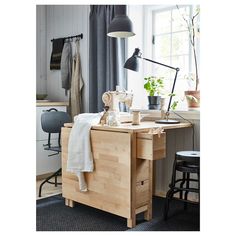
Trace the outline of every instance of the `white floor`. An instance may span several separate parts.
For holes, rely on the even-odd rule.
[[[40,198],[38,197],[39,189],[40,184],[45,180],[38,180],[40,181],[36,181],[36,199],[40,199],[54,195],[56,195],[62,193],[62,187],[63,186],[59,185],[56,187],[52,184],[46,183],[43,185],[41,194],[42,196]],[[58,177],[58,182],[61,182],[61,176]]]

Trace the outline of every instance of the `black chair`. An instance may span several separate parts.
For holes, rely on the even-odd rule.
[[[59,154],[61,151],[61,142],[60,144],[61,136],[61,129],[64,125],[64,123],[68,123],[71,122],[71,118],[68,113],[61,111],[56,110],[58,109],[52,108],[51,109],[44,111],[44,112],[41,116],[41,125],[44,132],[48,133],[48,140],[47,144],[44,145],[44,150],[51,151],[55,152],[54,153],[47,156],[51,156]],[[54,173],[48,177],[40,184],[39,191],[39,197],[41,197],[42,188],[45,183],[55,184],[55,188],[56,187],[62,183],[58,183],[57,178],[57,177],[61,175],[61,168]],[[53,133],[57,133],[58,135],[58,141],[57,139],[58,145],[56,146],[52,146],[51,143],[51,134]],[[53,177],[56,178],[54,182],[50,181]]]
[[[184,209],[188,208],[187,207],[187,203],[199,204],[200,200],[200,152],[198,151],[180,151],[175,154],[175,159],[173,165],[172,179],[170,184],[169,186],[170,188],[167,193],[166,196],[164,212],[164,220],[167,220],[169,207],[169,204],[172,199],[176,199],[184,202]],[[198,193],[199,197],[199,201],[197,202],[192,201],[188,200],[188,194],[189,192],[193,192]],[[176,179],[176,175],[177,171],[182,172],[182,178]],[[197,182],[197,188],[190,187],[190,182]],[[196,179],[190,178],[190,174],[194,174],[192,173],[197,174],[197,178]],[[179,193],[179,198],[174,197],[175,193]],[[183,196],[183,191],[184,193],[184,199]]]

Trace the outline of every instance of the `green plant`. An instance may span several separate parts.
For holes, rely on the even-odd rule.
[[[163,77],[159,77],[151,76],[149,77],[145,77],[144,80],[146,81],[144,85],[144,87],[148,93],[150,97],[151,96],[154,96],[155,94],[160,95],[162,94],[162,91],[164,87]]]
[[[173,101],[170,107],[172,110],[175,110],[177,106],[179,101],[175,100],[176,101]],[[175,97],[176,95],[177,94],[171,93],[167,96],[171,97]]]
[[[196,103],[198,103],[199,102],[197,98],[192,95],[186,95],[187,100],[194,101]]]

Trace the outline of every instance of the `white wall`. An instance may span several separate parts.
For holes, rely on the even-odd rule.
[[[87,112],[88,110],[88,102],[86,98],[88,98],[88,81],[89,75],[88,66],[89,44],[89,5],[48,5],[44,6],[37,6],[37,12],[40,17],[37,17],[37,32],[42,35],[36,37],[41,39],[41,43],[37,43],[37,67],[39,71],[37,73],[37,92],[40,92],[41,87],[48,95],[48,99],[54,101],[68,101],[68,97],[65,95],[65,91],[61,87],[60,70],[51,71],[49,66],[52,47],[51,39],[75,35],[83,33],[83,38],[80,42],[80,53],[82,70],[82,74],[84,82],[83,95],[83,106]],[[43,74],[42,79],[41,80],[39,74]],[[40,67],[40,63],[45,65]],[[38,30],[43,27],[43,30]],[[42,24],[40,27],[38,24]]]
[[[135,48],[139,48],[142,52],[143,50],[143,45],[144,47],[143,40],[144,42],[143,25],[143,15],[144,9],[143,11],[144,6],[142,5],[132,5],[128,7],[128,15],[129,17],[133,23],[133,31],[137,34],[133,37],[128,38],[128,42],[127,53],[128,58],[132,56],[133,53]],[[132,105],[133,109],[138,108],[145,109],[146,107],[147,106],[142,106],[143,102],[143,98],[145,97],[145,93],[144,89],[139,89],[144,87],[143,86],[144,82],[143,78],[144,74],[143,73],[142,60],[140,60],[140,68],[139,72],[135,72],[130,70],[127,70],[128,82],[128,90],[133,92],[134,94],[133,103]]]
[[[36,90],[37,94],[46,94],[47,92],[47,87],[46,66],[47,66],[46,59],[46,7],[42,5],[38,6],[37,5],[36,14],[36,62],[37,66],[36,67]]]

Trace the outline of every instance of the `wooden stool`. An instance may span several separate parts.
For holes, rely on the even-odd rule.
[[[164,220],[166,220],[168,215],[169,206],[170,200],[175,199],[180,200],[184,202],[184,209],[188,208],[187,207],[187,203],[189,202],[190,203],[199,204],[199,202],[194,202],[187,199],[189,191],[190,192],[194,192],[199,194],[199,200],[200,198],[200,152],[198,151],[180,151],[175,154],[175,158],[173,166],[172,178],[171,182],[169,186],[170,188],[167,193],[166,195],[166,199],[164,211]],[[190,182],[197,182],[199,187],[195,188],[190,187]],[[178,179],[176,179],[176,171],[182,172],[182,178]],[[191,173],[196,173],[197,175],[197,179],[193,179],[189,177]],[[172,197],[179,192],[179,198]],[[183,192],[185,192],[184,197],[183,199]],[[180,182],[179,186],[176,184]]]

